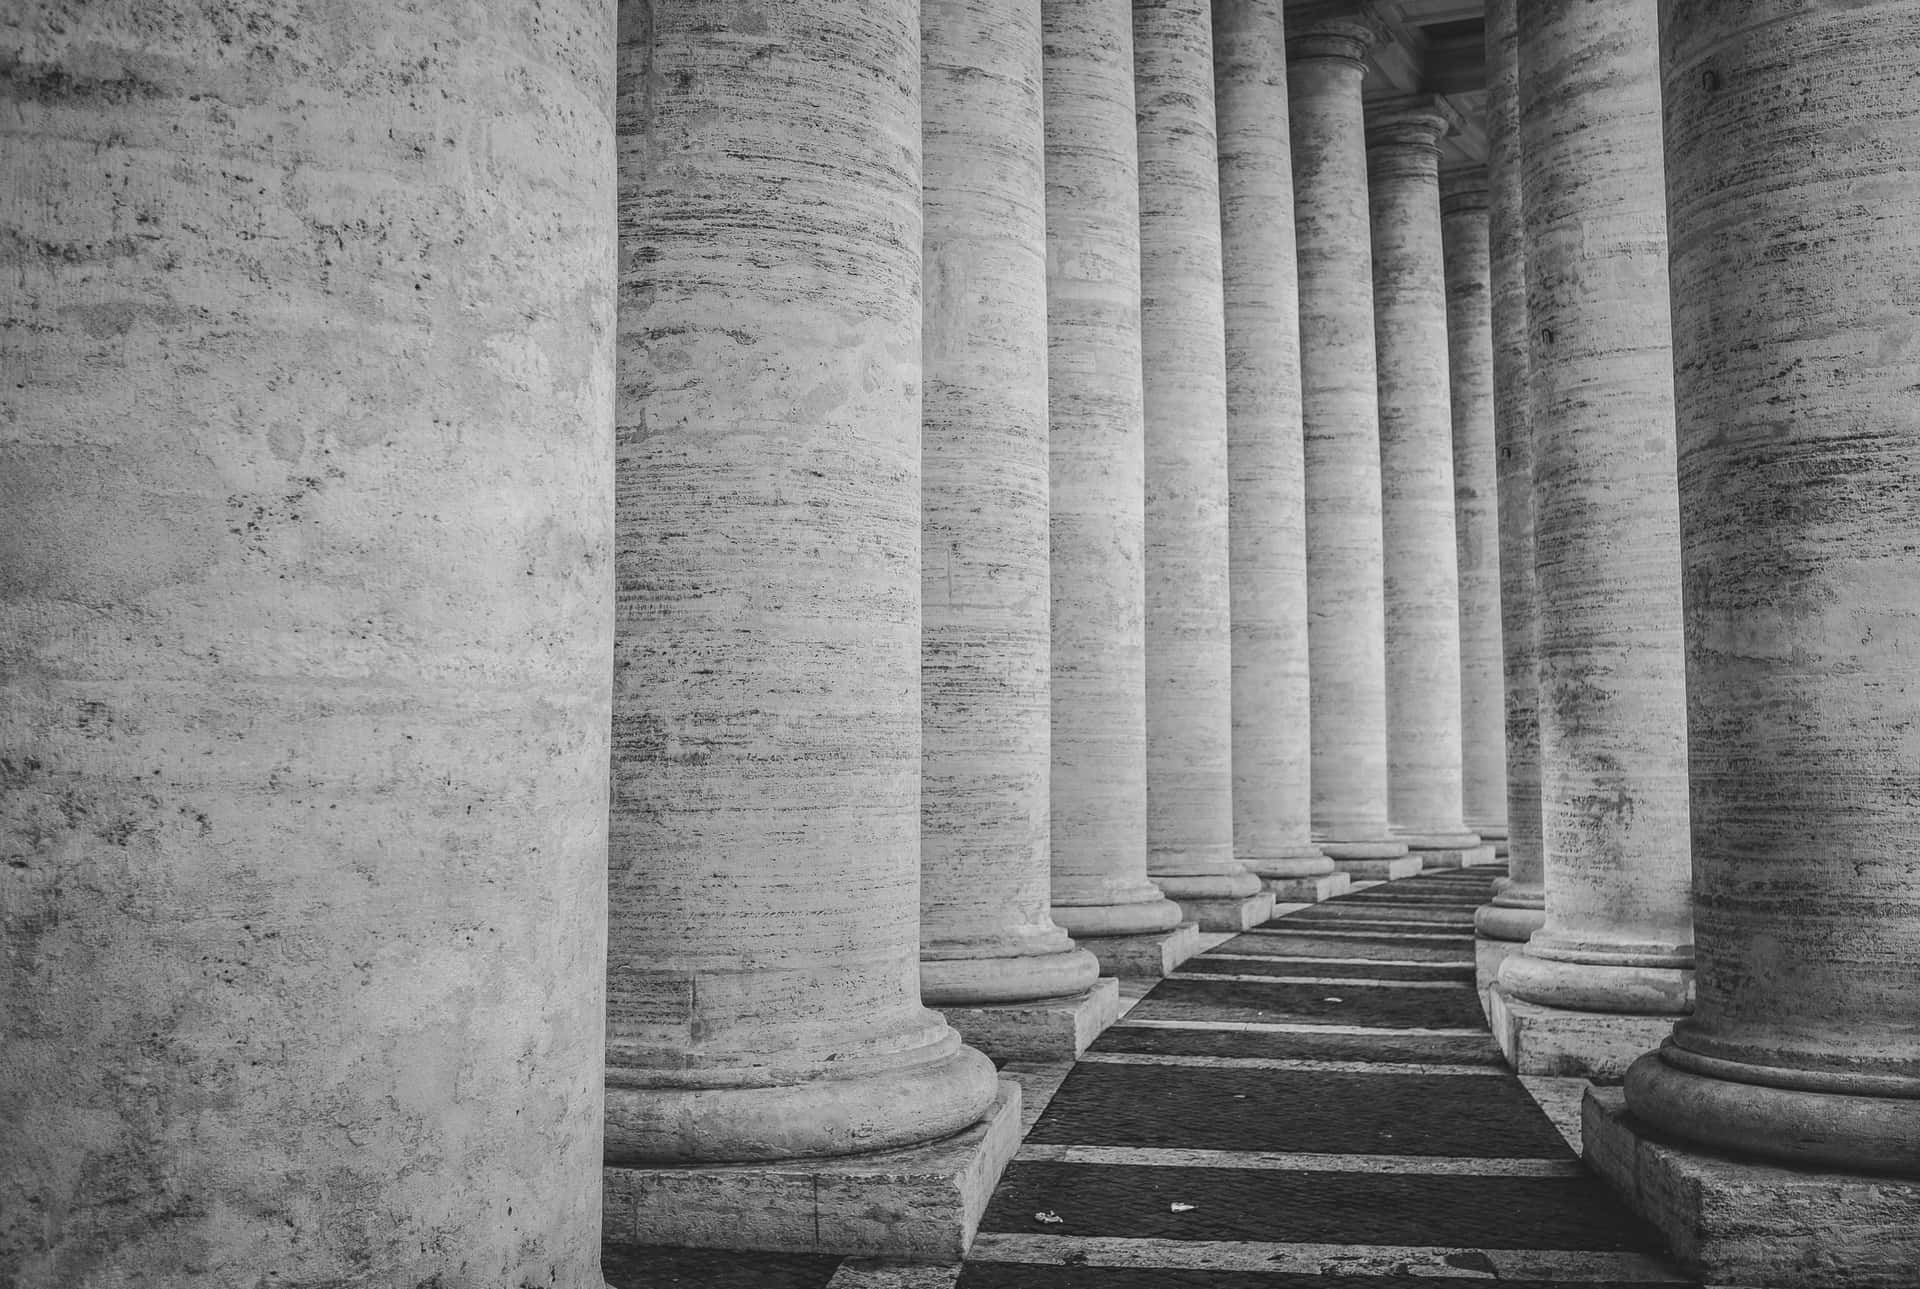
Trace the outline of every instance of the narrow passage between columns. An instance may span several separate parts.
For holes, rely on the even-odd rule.
[[[1435,1277],[1496,1281],[1506,1289],[1693,1285],[1665,1259],[1657,1234],[1629,1214],[1581,1164],[1554,1123],[1501,1061],[1473,989],[1473,913],[1504,869],[1489,865],[1373,884],[1319,905],[1299,906],[1194,958],[1154,986],[1065,1073],[995,1192],[964,1265],[919,1268],[866,1260],[654,1250],[607,1256],[612,1289],[681,1285],[814,1289],[1429,1289]],[[1041,1067],[1017,1067],[1033,1093]]]

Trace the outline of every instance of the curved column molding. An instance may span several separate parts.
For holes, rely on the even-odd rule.
[[[1524,948],[1501,964],[1499,984],[1522,1000],[1578,1011],[1683,1014],[1692,995],[1685,712],[1658,59],[1653,8],[1636,0],[1598,0],[1582,5],[1519,6],[1520,107],[1531,361],[1537,611],[1540,619],[1540,709],[1546,921]]]
[[[1023,1001],[1082,992],[1099,976],[1099,965],[1051,919],[1048,832],[1049,735],[1047,366],[1044,151],[1039,0],[923,0],[921,18],[924,258],[921,712],[922,736],[920,938],[921,997],[931,1006]]]
[[[1228,437],[1232,667],[1232,752],[1235,855],[1258,877],[1286,882],[1331,875],[1335,865],[1311,841],[1311,754],[1304,498],[1299,371],[1299,321],[1282,0],[1220,0],[1213,9],[1224,290]]]
[[[0,313],[0,527],[4,528],[0,685],[0,991],[6,1016],[0,1059],[0,1278],[17,1289],[105,1285],[521,1285],[605,1289],[600,1272],[608,715],[613,604],[614,4],[556,0],[535,25],[515,6],[341,1],[311,21],[239,22],[232,5],[10,5],[0,233],[8,270]]]
[[[1455,529],[1446,288],[1438,186],[1439,141],[1459,126],[1458,118],[1441,100],[1427,96],[1376,103],[1367,114],[1367,146],[1382,495],[1389,812],[1395,831],[1414,851],[1467,851],[1482,844],[1463,822],[1459,590]]]
[[[996,1094],[994,1068],[919,1000],[921,170],[918,5],[910,0],[827,0],[763,13],[766,29],[719,39],[700,0],[664,0],[622,35],[621,277],[617,583],[606,1139],[609,1162],[757,1160],[881,1149],[945,1136],[981,1118]]]
[[[1490,289],[1489,193],[1487,169],[1474,166],[1441,174],[1439,191],[1445,276],[1455,532],[1458,574],[1461,716],[1462,807],[1465,826],[1487,840],[1507,837],[1500,567]]]
[[[1481,936],[1513,942],[1523,942],[1545,922],[1540,781],[1538,655],[1540,628],[1535,591],[1530,364],[1518,95],[1517,0],[1486,0],[1489,273],[1492,359],[1492,406],[1498,501],[1500,633],[1502,655],[1508,876],[1489,903],[1476,911],[1475,928]]]
[[[1144,430],[1141,407],[1138,162],[1129,6],[1119,0],[1043,0],[1051,585],[1051,797],[1052,917],[1075,937],[1158,934],[1178,926],[1182,913],[1147,877],[1144,619]]]
[[[1141,318],[1145,434],[1147,819],[1149,873],[1175,901],[1232,899],[1258,893],[1261,881],[1233,859],[1231,659],[1225,346],[1211,28],[1208,0],[1135,0],[1133,11],[1135,96],[1140,160]]]
[[[1361,84],[1374,29],[1363,21],[1317,20],[1289,28],[1287,51],[1299,300],[1311,719],[1313,836],[1327,855],[1339,861],[1389,861],[1407,856],[1406,842],[1391,835],[1388,814],[1385,633],[1382,575],[1381,476],[1368,196]]]
[[[1911,309],[1911,266],[1920,259],[1920,144],[1912,123],[1912,68],[1920,63],[1920,18],[1909,5],[1882,1],[1840,9],[1765,1],[1733,11],[1677,5],[1663,9],[1662,28],[1686,602],[1698,966],[1698,1003],[1664,1047],[1629,1070],[1625,1096],[1634,1115],[1674,1138],[1796,1165],[1920,1177],[1920,1015],[1914,989],[1920,950],[1920,823],[1911,796],[1920,768],[1913,647],[1920,633],[1920,427],[1913,418],[1913,331],[1889,326]],[[1790,93],[1794,112],[1771,110]]]

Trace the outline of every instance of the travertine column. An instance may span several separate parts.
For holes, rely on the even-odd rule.
[[[924,0],[921,11],[924,258],[922,558],[921,988],[928,1005],[999,1003],[1082,993],[1099,974],[1095,959],[1075,947],[1049,915],[1048,792],[1048,490],[1045,226],[1039,0]]]
[[[815,0],[804,8],[763,10],[764,29],[718,38],[701,0],[659,0],[622,31],[618,618],[614,712],[607,1142],[611,1162],[751,1160],[877,1149],[946,1135],[979,1118],[995,1096],[994,1070],[919,999],[921,221],[918,5],[908,0]]]
[[[599,1289],[605,827],[610,636],[614,5],[558,0],[536,28],[506,6],[341,2],[313,22],[227,23],[227,7],[43,3],[9,6],[0,174],[0,530],[0,986],[7,1032],[0,1049],[0,1279],[16,1289],[83,1286],[527,1284]]]
[[[1438,188],[1438,143],[1458,122],[1439,100],[1427,97],[1389,101],[1369,113],[1368,151],[1382,492],[1390,817],[1397,832],[1423,859],[1458,865],[1464,856],[1478,857],[1481,841],[1462,822],[1459,583],[1456,558],[1446,290]]]
[[[1529,334],[1518,105],[1517,0],[1487,0],[1486,15],[1489,276],[1492,332],[1493,426],[1497,457],[1500,619],[1504,683],[1506,806],[1509,875],[1490,902],[1476,911],[1476,930],[1484,937],[1513,942],[1524,942],[1544,921],[1539,753],[1538,619],[1535,596]]]
[[[1912,314],[1920,241],[1920,137],[1913,132],[1913,69],[1920,64],[1920,12],[1886,0],[1842,9],[1763,0],[1738,10],[1665,5],[1662,26],[1686,600],[1699,995],[1695,1012],[1629,1074],[1626,1097],[1635,1115],[1672,1136],[1803,1165],[1920,1175],[1920,862],[1920,821],[1912,797],[1920,772],[1920,702],[1914,652],[1920,631],[1920,432],[1912,393],[1920,342]]]
[[[1141,315],[1146,462],[1147,825],[1149,873],[1175,901],[1220,901],[1255,895],[1262,884],[1233,857],[1231,664],[1225,342],[1211,32],[1208,0],[1137,0],[1133,3],[1135,88],[1140,157]]]
[[[1361,83],[1373,29],[1357,21],[1317,20],[1288,32],[1288,73],[1299,285],[1310,657],[1313,828],[1325,852],[1350,871],[1402,876],[1421,867],[1389,832],[1388,807],[1380,458],[1368,198]]]
[[[1500,572],[1490,292],[1488,176],[1483,166],[1443,174],[1439,188],[1444,253],[1451,407],[1454,507],[1458,572],[1463,810],[1466,826],[1488,839],[1506,836],[1503,670],[1500,610]]]
[[[1215,0],[1213,16],[1226,337],[1232,663],[1232,746],[1235,855],[1278,894],[1291,899],[1323,897],[1343,889],[1347,881],[1311,840],[1311,755],[1297,285],[1282,0]]]
[[[1138,169],[1129,0],[1043,0],[1050,474],[1052,747],[1051,824],[1053,918],[1076,938],[1152,936],[1174,929],[1182,915],[1146,877],[1143,434],[1140,364]]]
[[[1537,603],[1541,623],[1540,698],[1546,921],[1524,950],[1501,965],[1500,983],[1519,998],[1567,1010],[1669,1014],[1686,1011],[1691,989],[1685,726],[1659,82],[1654,9],[1638,0],[1595,0],[1588,4],[1519,6],[1520,98],[1531,362]]]

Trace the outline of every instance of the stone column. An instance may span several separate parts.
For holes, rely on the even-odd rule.
[[[1216,0],[1213,13],[1226,341],[1232,660],[1232,747],[1235,854],[1279,899],[1315,901],[1346,891],[1350,881],[1311,841],[1311,753],[1297,283],[1282,0]]]
[[[1464,826],[1505,850],[1506,804],[1502,638],[1500,611],[1500,565],[1490,289],[1489,194],[1486,168],[1474,167],[1443,174],[1440,183],[1441,228],[1444,251],[1451,408],[1454,508],[1458,578]]]
[[[1504,690],[1506,805],[1509,877],[1497,886],[1492,901],[1475,912],[1478,935],[1505,944],[1523,942],[1544,922],[1539,751],[1538,619],[1535,592],[1529,338],[1518,103],[1517,0],[1488,0],[1486,14],[1489,269],[1493,388],[1493,425],[1497,464],[1500,618]],[[1499,951],[1480,955],[1496,968]]]
[[[226,24],[220,6],[29,5],[10,9],[0,216],[6,286],[0,294],[0,502],[5,590],[0,615],[0,994],[7,1000],[0,1126],[0,1278],[13,1286],[253,1284],[266,1269],[303,1284],[516,1284],[599,1289],[605,827],[611,624],[614,5],[558,0],[537,28],[504,6],[395,5],[358,0],[309,23]]]
[[[1019,1058],[1076,1057],[1098,1026],[1074,1024],[1074,1010],[1006,1006],[1087,993],[1100,969],[1049,917],[1048,792],[1048,488],[1045,225],[1039,0],[924,0],[921,11],[925,387],[922,449],[921,824],[921,997],[990,1055]],[[1117,1013],[1117,987],[1110,981],[1101,993]]]
[[[1428,867],[1453,867],[1492,860],[1492,850],[1463,825],[1459,589],[1455,540],[1446,285],[1438,190],[1438,144],[1459,122],[1439,99],[1420,97],[1377,104],[1369,118],[1368,153],[1382,494],[1390,816],[1397,832]]]
[[[1913,133],[1913,69],[1920,60],[1920,18],[1910,5],[1880,2],[1839,10],[1765,0],[1739,11],[1665,6],[1662,27],[1687,634],[1699,993],[1695,1012],[1628,1075],[1627,1104],[1651,1126],[1716,1150],[1829,1170],[1920,1175],[1920,1009],[1914,994],[1920,939],[1920,822],[1912,798],[1920,774],[1920,691],[1914,684],[1920,605],[1920,435],[1912,392],[1920,338],[1913,321],[1913,266],[1920,261],[1920,138]],[[1920,1203],[1909,1189],[1907,1230]]]
[[[1311,698],[1312,810],[1315,839],[1340,868],[1356,876],[1397,877],[1419,872],[1421,865],[1389,831],[1380,455],[1368,198],[1361,85],[1374,30],[1364,22],[1317,19],[1292,25],[1288,39],[1288,74],[1299,286]]]
[[[1141,316],[1146,463],[1147,830],[1149,872],[1161,889],[1206,930],[1239,930],[1265,920],[1273,904],[1256,877],[1234,859],[1226,379],[1218,165],[1216,152],[1211,24],[1207,0],[1135,0],[1133,6],[1136,109],[1140,156]]]
[[[622,28],[619,487],[609,980],[607,1145],[610,1163],[757,1161],[902,1147],[955,1132],[980,1119],[996,1095],[993,1067],[919,1000],[921,223],[918,4],[905,0],[828,0],[764,12],[764,27],[717,36],[701,0],[660,0]]]
[[[1641,1030],[1609,1022],[1570,1061],[1590,1073],[1617,1073],[1635,1046],[1690,1006],[1692,968],[1682,652],[1658,57],[1653,8],[1635,0],[1599,0],[1579,6],[1521,5],[1519,14],[1520,102],[1530,319],[1537,603],[1541,624],[1540,701],[1546,920],[1524,949],[1501,964],[1499,982],[1508,996],[1568,1013],[1633,1013],[1646,1018]]]
[[[1140,350],[1138,172],[1129,0],[1042,0],[1047,250],[1047,295],[1050,474],[1052,749],[1051,824],[1053,917],[1111,973],[1163,975],[1198,948],[1196,931],[1179,932],[1181,913],[1147,877],[1145,795],[1144,460]]]

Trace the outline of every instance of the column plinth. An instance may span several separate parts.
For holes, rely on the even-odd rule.
[[[1581,6],[1520,6],[1520,101],[1531,361],[1536,599],[1541,628],[1539,661],[1545,923],[1501,968],[1498,985],[1523,1001],[1576,1012],[1681,1015],[1689,1008],[1692,988],[1682,647],[1657,43],[1652,8],[1629,0],[1602,0]],[[1610,1049],[1593,1053],[1592,1073],[1616,1073],[1626,1054]]]
[[[524,1285],[600,1289],[608,702],[611,632],[615,6],[602,0],[556,0],[535,24],[516,8],[347,1],[310,16],[243,22],[233,6],[9,5],[0,216],[7,284],[0,296],[0,524],[5,531],[0,611],[0,990],[6,1017],[0,1057],[0,1276],[13,1289],[109,1285]]]
[[[1147,877],[1144,610],[1144,434],[1140,366],[1139,198],[1130,12],[1109,0],[1043,0],[1051,579],[1051,914],[1075,938],[1145,937],[1156,941],[1126,960],[1162,960],[1157,940],[1181,924],[1181,912]]]
[[[1910,798],[1920,763],[1912,648],[1920,635],[1920,434],[1912,415],[1912,337],[1886,330],[1911,300],[1907,267],[1920,255],[1920,230],[1904,215],[1920,197],[1920,142],[1912,133],[1910,71],[1920,53],[1920,20],[1907,5],[1879,3],[1838,10],[1765,2],[1727,13],[1668,8],[1662,26],[1687,642],[1698,965],[1696,1010],[1627,1074],[1626,1098],[1633,1115],[1685,1144],[1804,1168],[1920,1178],[1920,1019],[1913,967],[1920,948],[1920,828]],[[1766,111],[1785,92],[1798,96],[1792,115]]]
[[[1225,314],[1231,567],[1234,855],[1270,889],[1286,894],[1332,889],[1325,879],[1335,864],[1312,843],[1310,701],[1307,636],[1304,489],[1299,372],[1299,311],[1292,215],[1293,199],[1282,0],[1224,0],[1213,7]]]
[[[1148,872],[1175,902],[1234,900],[1260,896],[1261,881],[1234,860],[1233,848],[1230,568],[1228,510],[1228,447],[1221,237],[1211,24],[1208,0],[1134,0],[1133,9],[1135,104],[1139,153],[1143,410],[1145,423],[1147,812]]]
[[[1382,494],[1383,563],[1389,811],[1395,834],[1424,859],[1456,862],[1482,845],[1463,820],[1459,589],[1455,527],[1446,286],[1439,200],[1439,140],[1458,127],[1458,118],[1437,99],[1422,97],[1377,103],[1368,114],[1367,147]]]
[[[920,986],[930,1006],[1000,1004],[1083,993],[1100,974],[1095,958],[1077,949],[1049,915],[1049,582],[1044,141],[1039,0],[926,0],[921,9],[924,380],[921,509],[922,534]]]
[[[1545,922],[1540,783],[1538,651],[1540,631],[1535,592],[1530,361],[1518,100],[1517,0],[1488,0],[1486,12],[1489,267],[1493,432],[1496,462],[1501,660],[1503,683],[1505,813],[1509,878],[1476,913],[1476,932],[1483,937],[1509,943],[1523,942]]]
[[[1312,832],[1314,842],[1338,865],[1408,863],[1406,843],[1391,836],[1388,815],[1386,680],[1379,426],[1364,121],[1361,99],[1362,61],[1375,33],[1363,22],[1313,20],[1288,31],[1287,66],[1298,283],[1309,651]]]
[[[606,1141],[611,1164],[758,1161],[887,1149],[947,1136],[983,1118],[997,1094],[993,1067],[920,1001],[920,504],[921,246],[918,4],[836,0],[769,14],[754,58],[715,36],[701,3],[672,0],[621,33],[622,257],[618,423],[618,529]]]

